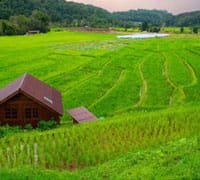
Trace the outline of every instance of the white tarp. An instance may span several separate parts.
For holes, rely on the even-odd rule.
[[[118,39],[145,39],[150,38],[161,37],[165,37],[169,36],[169,34],[165,34],[151,33],[139,33],[135,34],[122,36],[117,36]]]

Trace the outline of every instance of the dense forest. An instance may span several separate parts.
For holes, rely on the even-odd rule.
[[[93,27],[110,26],[115,23],[114,20],[115,19],[112,14],[105,10],[91,5],[85,5],[77,3],[71,2],[67,2],[64,0],[9,0],[0,0],[0,19],[9,19],[11,15],[12,16],[21,15],[29,16],[31,15],[33,10],[37,9],[38,10],[43,11],[49,15],[53,23],[59,23],[64,26],[89,26]]]
[[[169,23],[173,16],[172,14],[166,11],[158,10],[150,10],[141,9],[137,10],[133,10],[121,12],[117,12],[113,13],[114,15],[118,20],[132,22],[147,22],[153,25],[157,25],[159,26],[163,24],[164,23]]]
[[[19,16],[23,15],[23,19],[31,16],[34,10],[38,10],[46,13],[49,17],[52,25],[63,27],[82,27],[86,26],[102,28],[113,27],[123,27],[128,28],[130,27],[141,26],[142,22],[147,22],[153,26],[176,26],[180,27],[189,26],[196,26],[200,25],[200,11],[193,12],[180,14],[175,16],[167,11],[161,10],[147,10],[143,9],[126,11],[122,12],[117,12],[111,13],[104,9],[90,5],[85,5],[80,3],[76,3],[63,0],[19,0],[0,0],[0,20],[8,20],[12,24],[13,20],[17,15],[17,19],[20,19]]]

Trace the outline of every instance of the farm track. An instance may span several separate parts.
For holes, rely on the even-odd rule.
[[[142,67],[143,65],[146,61],[147,60],[152,56],[152,53],[144,57],[141,61],[138,66],[139,75],[142,81],[142,85],[139,94],[140,92],[140,97],[139,101],[133,106],[137,106],[142,105],[146,97],[148,89],[147,82],[147,80],[146,80],[142,71]]]
[[[125,70],[121,70],[121,72],[118,79],[116,81],[111,88],[108,89],[103,96],[102,96],[98,99],[96,100],[98,101],[96,101],[91,105],[88,107],[90,108],[96,105],[97,104],[103,99],[115,88],[116,88],[121,81],[125,76]]]

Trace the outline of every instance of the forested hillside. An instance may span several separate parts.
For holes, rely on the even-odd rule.
[[[21,15],[30,16],[33,10],[37,9],[46,12],[50,17],[52,22],[58,22],[62,23],[66,26],[84,26],[88,25],[89,26],[97,27],[105,26],[105,24],[109,25],[113,24],[114,20],[114,19],[111,14],[107,11],[103,9],[89,5],[85,5],[77,3],[70,2],[66,2],[65,0],[14,0],[2,0],[4,1],[0,1],[0,19],[9,19],[11,15],[12,16]]]
[[[187,26],[200,25],[200,11],[196,11],[194,12],[184,13],[180,14],[175,17],[175,22],[173,24],[177,26]]]
[[[115,12],[114,14],[116,18],[122,21],[137,22],[146,22],[150,23],[154,25],[160,25],[169,21],[173,16],[172,14],[166,11],[158,10],[150,10],[141,9],[137,10],[133,10],[121,12]]]
[[[170,26],[191,26],[200,25],[200,11],[193,12],[189,13],[185,13],[175,16],[168,12],[163,10],[147,10],[143,9],[126,11],[122,12],[117,12],[111,13],[104,9],[90,5],[86,5],[78,3],[71,2],[63,0],[4,0],[0,0],[0,19],[4,19],[8,20],[11,16],[24,15],[28,17],[31,15],[33,10],[39,10],[43,11],[49,15],[53,23],[57,23],[61,26],[66,27],[81,27],[85,26],[96,27],[110,27],[117,26],[121,27],[130,26],[134,26],[135,23],[142,22],[147,22],[155,26],[159,26],[163,25]]]

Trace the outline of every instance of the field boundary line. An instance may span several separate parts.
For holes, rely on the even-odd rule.
[[[182,86],[183,88],[188,87],[190,87],[196,84],[197,84],[198,80],[196,73],[193,67],[186,59],[181,57],[174,51],[173,52],[179,60],[183,62],[188,69],[188,70],[190,73],[192,80],[190,84]]]
[[[141,88],[139,94],[140,92],[139,97],[141,98],[139,98],[138,102],[136,102],[134,106],[138,106],[142,104],[143,103],[145,98],[147,94],[148,88],[147,84],[147,80],[146,80],[142,71],[142,67],[145,62],[154,54],[152,53],[149,54],[142,59],[138,65],[138,67],[137,67],[139,74],[138,72],[140,79],[141,77],[142,84]]]
[[[192,50],[186,47],[183,49],[189,52],[189,53],[194,55],[200,57],[200,54],[195,53],[197,52],[191,51],[195,49],[196,51],[197,49],[196,48],[192,48]]]
[[[173,99],[177,91],[177,94],[180,93],[180,96],[179,97],[182,102],[184,98],[185,100],[186,95],[184,91],[181,86],[179,86],[172,80],[171,80],[168,70],[168,58],[166,54],[166,53],[163,52],[162,55],[163,55],[165,60],[164,65],[164,75],[166,79],[166,80],[171,87],[173,88],[172,95],[171,93],[169,103],[170,105],[173,104]]]
[[[74,84],[70,87],[69,86],[68,90],[63,93],[64,94],[66,94],[72,90],[76,88],[81,86],[82,85],[86,83],[92,79],[96,77],[101,75],[103,71],[104,68],[111,62],[112,62],[112,59],[107,62],[105,63],[104,64],[103,66],[102,69],[99,70],[95,73],[94,73],[80,82],[78,82]],[[82,68],[78,68],[76,69],[80,69]]]
[[[117,87],[120,82],[125,76],[125,74],[126,70],[121,70],[119,77],[115,82],[112,87],[107,90],[103,96],[102,96],[98,99],[92,104],[88,107],[90,108],[96,105],[97,104],[109,94],[113,89]]]

